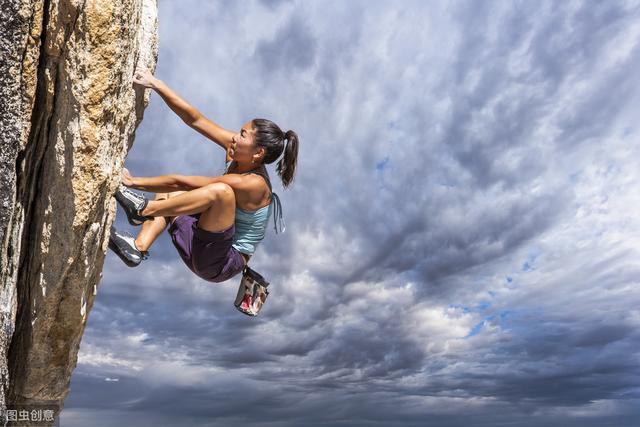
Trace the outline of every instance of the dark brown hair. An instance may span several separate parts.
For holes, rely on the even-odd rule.
[[[276,161],[284,151],[284,155],[277,165],[276,170],[282,181],[283,187],[287,188],[293,180],[296,169],[297,161],[299,140],[296,132],[290,130],[283,132],[278,125],[267,119],[256,118],[252,120],[252,126],[255,131],[255,140],[257,145],[264,148],[266,153],[262,163],[270,164]],[[285,140],[287,141],[285,150]]]

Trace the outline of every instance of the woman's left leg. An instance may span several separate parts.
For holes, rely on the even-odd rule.
[[[216,232],[229,228],[235,221],[235,196],[233,190],[229,185],[222,183],[213,183],[164,200],[155,200],[149,201],[145,209],[140,213],[144,216],[170,216],[189,215],[199,213],[201,214],[198,226],[204,230]]]
[[[235,194],[231,187],[226,186],[218,188],[216,202],[200,215],[196,227],[192,227],[193,236],[191,252],[191,267],[197,275],[211,282],[222,282],[242,271],[246,264],[244,258],[233,246],[235,231]]]
[[[174,218],[175,217],[168,217],[156,216],[153,220],[149,220],[144,222],[135,240],[136,247],[141,251],[148,251],[150,247],[153,243],[162,233]],[[157,193],[154,200],[165,200],[183,193],[183,191],[176,191],[178,192],[162,193]]]

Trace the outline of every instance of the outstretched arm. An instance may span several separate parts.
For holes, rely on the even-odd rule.
[[[206,185],[218,182],[223,182],[229,185],[235,190],[247,190],[247,181],[243,175],[235,174],[229,174],[211,177],[203,176],[185,176],[175,174],[151,177],[132,177],[126,167],[123,171],[122,184],[128,187],[144,191],[160,193],[163,192],[170,192],[184,190],[188,191],[206,186]]]
[[[173,111],[188,125],[206,137],[219,145],[228,152],[234,133],[221,127],[212,121],[208,119],[198,110],[182,98],[162,81],[154,77],[151,72],[145,69],[137,69],[134,75],[134,83],[155,90],[161,97],[169,107]]]
[[[123,182],[128,187],[144,191],[153,192],[157,193],[179,191],[183,190],[187,191],[205,186],[212,183],[217,182],[219,177],[193,176],[185,176],[173,174],[150,177],[132,177],[128,185]]]

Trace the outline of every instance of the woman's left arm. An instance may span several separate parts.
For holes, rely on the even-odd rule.
[[[203,176],[186,176],[173,174],[167,175],[151,177],[133,177],[129,176],[127,183],[123,178],[123,184],[129,187],[143,191],[154,192],[159,193],[185,190],[187,191],[203,187],[210,184],[218,182],[222,182],[227,184],[235,190],[246,190],[247,180],[245,176],[237,174],[227,174],[220,176],[211,177]]]
[[[154,193],[168,193],[174,191],[187,191],[202,187],[215,182],[216,177],[202,176],[165,175],[158,176],[142,177],[131,177],[127,184],[123,179],[123,184],[137,190],[148,191]]]

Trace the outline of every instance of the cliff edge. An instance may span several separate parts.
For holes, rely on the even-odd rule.
[[[86,1],[76,0],[0,0],[0,207],[0,351],[0,406],[49,403],[61,408],[67,394],[84,328],[95,297],[107,248],[109,229],[115,215],[114,193],[119,185],[121,169],[148,100],[143,90],[132,87],[134,68],[142,65],[154,71],[157,55],[157,6],[155,0]]]

